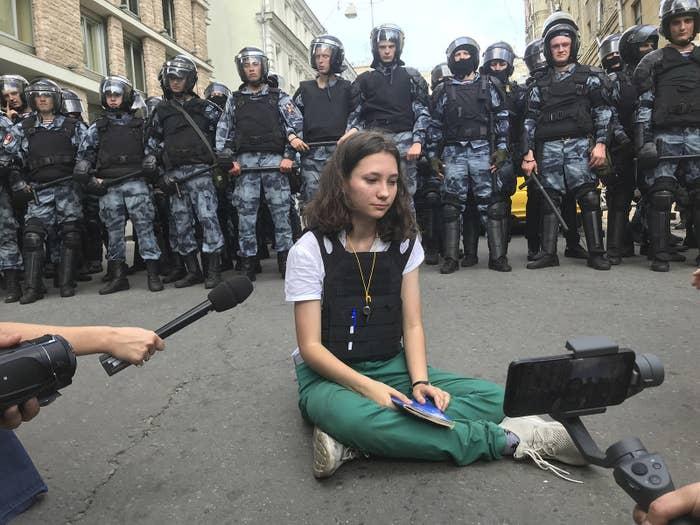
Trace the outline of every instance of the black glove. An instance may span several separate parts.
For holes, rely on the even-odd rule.
[[[216,151],[217,162],[219,166],[223,171],[228,172],[231,168],[234,161],[234,155],[231,149],[226,148],[221,151]]]
[[[73,171],[73,177],[79,184],[83,185],[87,185],[90,180],[90,172],[92,165],[90,161],[82,159],[84,160],[78,160],[75,165]]]
[[[141,164],[144,175],[153,175],[157,170],[157,160],[155,156],[148,154],[150,155],[145,155],[143,159]]]
[[[177,191],[175,179],[169,175],[162,175],[156,183],[157,187],[161,189],[161,191],[167,195],[174,195]]]
[[[98,196],[100,197],[105,195],[108,193],[108,189],[104,183],[98,181],[95,177],[91,177],[86,186],[86,192],[92,195]]]
[[[655,168],[658,164],[658,153],[657,148],[655,143],[651,142],[648,142],[643,144],[641,148],[638,151],[638,164],[640,168],[644,169],[648,169]]]
[[[34,195],[29,185],[23,182],[21,186],[17,186],[12,188],[12,202],[19,207],[21,207],[30,202],[34,199]]]

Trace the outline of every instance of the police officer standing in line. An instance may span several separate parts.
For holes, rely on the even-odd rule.
[[[489,77],[478,75],[479,45],[470,37],[460,37],[450,43],[446,52],[448,65],[455,77],[439,85],[435,93],[429,130],[431,157],[442,144],[442,158],[445,169],[443,190],[444,260],[439,272],[447,274],[457,271],[461,215],[467,205],[467,195],[472,192],[482,221],[486,226],[490,254],[489,268],[501,272],[512,271],[507,259],[507,227],[509,219],[508,191],[504,185],[512,185],[501,179],[502,169],[510,163],[508,150],[509,114],[504,104],[503,95]]]
[[[32,113],[28,105],[25,92],[28,83],[24,76],[9,74],[0,76],[0,91],[2,94],[2,109],[7,117],[15,124]]]
[[[542,184],[556,206],[560,207],[563,194],[572,192],[581,206],[588,250],[588,266],[598,270],[610,270],[610,264],[605,255],[602,226],[602,214],[595,170],[605,166],[609,122],[612,114],[603,78],[604,74],[577,62],[580,39],[577,25],[567,13],[556,13],[556,19],[545,24],[544,49],[550,68],[539,74],[530,89],[525,124],[527,140],[522,166],[525,177],[537,170],[542,179]],[[557,250],[558,222],[553,210],[546,206],[543,210],[541,237],[542,255],[527,264],[527,268],[536,269],[559,265]],[[534,150],[539,148],[541,152],[535,160]]]
[[[313,39],[310,45],[310,66],[319,73],[316,79],[303,81],[292,99],[303,115],[304,133],[304,140],[308,147],[308,151],[301,151],[301,163],[303,182],[301,196],[302,206],[309,202],[317,191],[322,170],[324,165],[334,152],[337,140],[345,134],[349,115],[356,104],[352,101],[351,82],[340,77],[340,73],[345,70],[344,61],[344,49],[340,40],[330,35],[323,35]]]
[[[640,167],[649,167],[645,182],[648,187],[649,209],[649,231],[652,255],[651,270],[664,272],[669,271],[670,250],[669,245],[671,208],[679,181],[677,175],[679,168],[684,177],[684,184],[688,190],[693,211],[693,220],[697,226],[700,222],[700,160],[659,160],[658,156],[700,155],[700,50],[692,42],[700,27],[700,10],[697,0],[663,0],[660,7],[661,33],[669,42],[666,47],[650,52],[642,58],[634,73],[634,81],[640,96],[636,119],[635,143],[638,148],[638,160]],[[695,228],[695,235],[700,238],[700,229]],[[700,254],[695,261],[700,265]]]
[[[0,150],[0,270],[4,275],[6,290],[5,303],[17,302],[21,297],[20,274],[22,267],[22,258],[18,243],[18,235],[19,225],[15,217],[12,203],[11,188],[12,181],[17,176],[12,157]],[[13,125],[11,120],[4,115],[0,115],[0,131],[3,137],[12,142],[12,134],[8,135]]]
[[[175,282],[176,289],[200,283],[204,280],[197,256],[198,248],[194,225],[195,215],[201,227],[203,236],[202,250],[207,260],[207,272],[205,288],[214,288],[221,280],[221,252],[224,242],[217,214],[218,201],[211,170],[204,169],[217,161],[212,146],[217,123],[221,113],[217,106],[198,97],[194,91],[197,80],[197,71],[195,63],[184,55],[178,55],[164,64],[161,78],[164,100],[155,108],[147,142],[146,155],[154,155],[165,169],[158,183],[170,196],[170,210],[177,237],[177,246],[172,247],[181,255],[187,272],[183,278]]]
[[[260,49],[253,47],[244,47],[236,57],[237,68],[244,85],[230,97],[218,125],[216,135],[216,150],[220,152],[222,165],[227,165],[232,175],[237,178],[233,196],[233,205],[238,209],[239,231],[239,244],[242,258],[241,271],[252,280],[256,278],[255,266],[257,250],[256,227],[262,186],[275,228],[275,248],[277,252],[278,270],[283,278],[285,274],[287,254],[293,243],[290,216],[291,191],[288,176],[292,169],[295,151],[304,151],[307,147],[301,137],[303,126],[303,117],[289,95],[277,88],[270,87],[266,82],[269,70],[268,59]]]
[[[611,138],[612,144],[610,152],[613,165],[611,176],[602,181],[606,187],[606,201],[608,209],[607,226],[607,251],[608,259],[612,265],[620,264],[623,256],[629,254],[628,246],[632,239],[628,232],[630,207],[636,185],[634,163],[634,151],[632,143],[634,112],[636,107],[637,93],[632,81],[630,70],[624,67],[619,51],[620,33],[607,36],[600,44],[599,55],[601,63],[611,82],[611,95],[613,115],[611,122]],[[634,255],[634,247],[632,242],[631,254]]]
[[[380,129],[390,133],[402,156],[402,171],[411,197],[415,194],[417,187],[416,162],[422,153],[430,118],[427,83],[416,69],[405,67],[401,59],[404,43],[404,33],[398,26],[391,24],[383,24],[373,29],[371,33],[371,47],[373,56],[372,69],[359,75],[353,84],[354,89],[359,91],[358,104],[349,117],[348,122],[348,131],[344,137],[363,129]]]
[[[134,91],[129,80],[119,76],[107,76],[100,84],[101,103],[106,112],[90,126],[78,150],[74,175],[77,181],[86,186],[88,190],[99,195],[99,212],[108,234],[108,273],[112,279],[98,292],[103,295],[129,289],[126,261],[125,230],[127,218],[131,219],[138,241],[138,250],[146,264],[148,289],[155,292],[164,289],[158,274],[158,260],[161,254],[154,234],[153,223],[155,213],[149,188],[143,176],[157,174],[157,164],[154,155],[144,155],[144,119],[133,116],[131,108],[134,101]],[[97,170],[95,177],[90,173],[94,165]],[[122,176],[127,178],[117,182]]]
[[[24,239],[25,291],[20,300],[21,304],[32,303],[42,298],[45,292],[43,281],[44,246],[48,227],[58,226],[61,234],[61,249],[58,273],[58,282],[61,297],[72,297],[75,292],[74,272],[81,245],[81,231],[82,209],[79,194],[72,179],[61,182],[57,181],[71,176],[78,147],[85,133],[85,125],[80,121],[60,114],[62,98],[61,88],[53,81],[46,79],[37,79],[27,86],[26,96],[33,113],[13,127],[10,135],[5,137],[4,144],[5,150],[24,166],[29,183],[53,183],[53,185],[36,191],[36,199],[29,202],[25,220]],[[25,183],[20,183],[17,188],[31,199],[31,188]]]

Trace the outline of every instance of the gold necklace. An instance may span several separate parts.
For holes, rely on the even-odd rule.
[[[368,281],[366,283],[365,280],[364,275],[360,261],[356,251],[348,235],[346,236],[346,240],[352,251],[356,259],[363,286],[365,293],[365,299],[364,297],[365,304],[362,310],[366,318],[369,318],[371,311],[371,304],[372,298],[369,292],[370,291],[376,260],[376,250],[373,254],[371,270]]]

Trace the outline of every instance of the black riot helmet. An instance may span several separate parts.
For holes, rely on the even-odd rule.
[[[197,68],[195,62],[184,54],[179,54],[164,63],[159,76],[161,87],[166,98],[170,99],[173,95],[169,85],[169,78],[186,79],[184,92],[189,94],[194,95],[194,87],[197,83],[198,75]]]
[[[62,102],[61,113],[72,116],[81,116],[84,111],[84,107],[80,98],[73,90],[63,88],[62,91]]]
[[[135,97],[134,90],[130,81],[125,77],[117,75],[111,75],[106,77],[101,81],[99,89],[101,105],[107,112],[130,112]],[[115,108],[110,108],[107,102],[107,98],[108,94],[122,95],[122,101],[119,107]]]
[[[394,24],[383,24],[372,29],[370,36],[370,44],[373,56],[373,60],[371,67],[375,68],[382,63],[379,54],[379,43],[383,41],[393,42],[395,45],[394,63],[401,65],[405,64],[400,59],[404,46],[404,34],[401,28]]]
[[[455,76],[462,78],[477,70],[479,63],[480,48],[475,40],[469,37],[459,37],[451,42],[446,50],[446,55],[448,67]],[[461,61],[464,65],[458,65],[454,58],[455,52],[462,49],[467,50],[471,55],[469,60]]]
[[[660,6],[659,17],[661,22],[660,31],[665,38],[677,45],[687,45],[695,36],[698,32],[698,26],[700,22],[700,7],[697,0],[662,0]],[[674,42],[671,40],[670,27],[670,20],[680,16],[692,16],[694,19],[694,29],[693,36],[686,42]]]
[[[643,56],[640,51],[640,46],[649,41],[651,41],[654,50],[658,48],[659,34],[657,27],[650,25],[636,25],[629,28],[622,33],[619,44],[619,50],[622,61],[630,67],[636,67]]]
[[[569,14],[564,12],[556,12],[545,21],[545,30],[543,34],[544,46],[544,54],[549,65],[555,66],[550,46],[552,39],[561,36],[565,36],[571,39],[571,48],[567,64],[577,62],[580,40],[579,29],[577,24]]]
[[[204,98],[216,104],[219,108],[223,109],[229,96],[231,95],[231,90],[224,84],[220,82],[211,82],[204,91]]]
[[[315,55],[316,51],[320,49],[328,50],[330,53],[330,73],[340,73],[346,69],[344,64],[345,54],[342,42],[337,38],[331,35],[322,35],[315,38],[311,41],[309,58],[311,67],[315,70],[318,69],[316,64]]]
[[[27,98],[26,100],[25,90],[28,85],[28,81],[20,75],[8,74],[0,76],[0,91],[3,95],[7,92],[17,92],[20,96],[23,107],[27,108]],[[3,101],[3,106],[8,105]]]
[[[434,67],[431,73],[431,90],[435,89],[437,85],[446,80],[452,78],[452,73],[448,66],[446,62],[438,64]]]
[[[515,53],[511,45],[503,41],[499,41],[487,47],[483,54],[482,60],[483,64],[482,69],[486,74],[492,75],[496,74],[490,70],[490,62],[494,60],[501,60],[507,63],[508,67],[503,72],[503,81],[513,74],[514,68]]]
[[[261,78],[254,83],[258,84],[267,82],[269,71],[269,62],[267,57],[261,49],[254,47],[244,47],[235,58],[235,60],[238,72],[241,79],[244,83],[248,82],[244,67],[245,64],[258,62],[261,66]]]
[[[540,38],[534,40],[527,45],[525,49],[523,58],[530,74],[531,75],[538,71],[545,69],[548,65],[544,51],[544,40]]]
[[[599,59],[606,72],[616,71],[621,68],[622,64],[621,58],[619,56],[619,48],[621,33],[616,33],[607,36],[599,43]],[[617,53],[618,56],[614,58],[608,56]]]
[[[46,78],[38,78],[29,83],[25,90],[25,95],[30,108],[35,111],[38,111],[36,103],[36,98],[39,96],[44,96],[51,97],[53,101],[53,113],[56,114],[61,111],[62,103],[62,91],[59,85],[55,82]]]

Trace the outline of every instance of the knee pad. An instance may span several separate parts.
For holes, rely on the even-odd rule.
[[[600,210],[600,193],[596,190],[587,189],[586,191],[581,193],[577,193],[576,199],[581,207],[582,211],[587,212],[592,211],[596,211]]]
[[[30,219],[25,225],[23,237],[23,244],[26,251],[30,252],[41,251],[44,247],[46,236],[46,231],[43,224],[39,221],[35,219]]]
[[[461,206],[450,203],[444,203],[443,206],[443,222],[451,222],[458,221],[460,217],[461,213]]]
[[[666,211],[670,211],[674,198],[674,193],[668,190],[660,190],[649,193],[649,203],[652,210],[661,212]]]
[[[492,219],[499,220],[508,217],[509,213],[509,206],[508,202],[504,201],[499,201],[488,206],[486,211],[488,219]]]
[[[648,192],[650,194],[661,191],[667,191],[673,194],[675,199],[675,195],[678,189],[678,184],[676,180],[671,178],[663,177],[658,179],[649,187]]]
[[[64,244],[67,248],[71,248],[76,249],[81,247],[81,228],[79,223],[72,221],[61,224],[61,229],[62,239]]]

